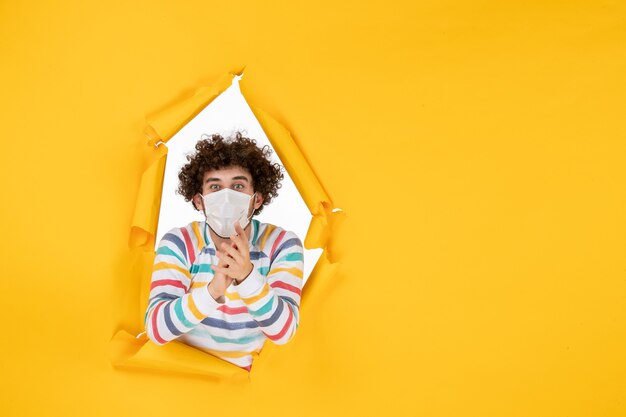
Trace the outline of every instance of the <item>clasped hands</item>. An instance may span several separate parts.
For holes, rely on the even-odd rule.
[[[213,279],[208,286],[208,290],[212,297],[216,300],[222,296],[234,280],[236,284],[240,283],[252,272],[253,266],[250,260],[250,250],[247,235],[239,223],[235,221],[235,229],[236,233],[230,236],[230,244],[223,242],[216,250],[216,254],[219,259],[218,265],[213,265],[214,275]]]

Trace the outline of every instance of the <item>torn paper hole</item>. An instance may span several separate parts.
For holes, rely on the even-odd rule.
[[[161,199],[161,205],[155,241],[155,249],[164,234],[172,228],[187,224],[192,221],[204,221],[203,214],[195,209],[179,195],[175,192],[178,186],[178,171],[187,163],[186,155],[194,152],[197,141],[209,137],[213,132],[229,138],[235,131],[241,131],[244,136],[255,139],[259,148],[268,145],[273,151],[272,160],[284,166],[246,101],[241,93],[238,81],[241,77],[235,76],[231,86],[216,98],[173,136],[166,144],[168,151],[165,169]],[[276,198],[268,205],[263,208],[263,212],[253,218],[262,222],[278,225],[284,229],[292,231],[304,242],[312,216],[289,173],[285,170],[282,185]],[[303,284],[305,284],[321,254],[323,249],[304,249],[304,259]]]
[[[263,130],[255,139],[268,141],[264,131],[271,137],[278,157],[282,156],[287,176],[291,173],[298,188],[298,194],[307,210],[306,217],[311,221],[304,233],[296,226],[285,226],[285,217],[279,215],[279,221],[270,219],[270,208],[275,202],[265,208],[259,219],[264,222],[280,224],[304,237],[304,244],[314,256],[308,263],[307,277],[315,278],[304,287],[308,294],[303,296],[300,308],[303,316],[311,314],[323,300],[319,295],[325,286],[330,284],[338,266],[337,260],[330,260],[324,250],[331,232],[329,227],[334,214],[342,214],[335,210],[331,211],[332,203],[287,129],[276,119],[258,107],[245,105],[248,112],[251,108],[256,120]],[[163,206],[161,202],[166,161],[177,143],[168,143],[186,129],[214,101],[223,98],[222,94],[232,86],[239,92],[238,77],[233,81],[233,73],[219,79],[212,85],[198,88],[192,96],[147,119],[146,134],[149,139],[148,145],[165,145],[153,147],[152,162],[142,175],[132,222],[129,242],[131,247],[152,251],[163,234],[162,226],[158,225]],[[247,380],[248,372],[230,363],[175,340],[160,347],[150,342],[144,333],[134,336],[126,330],[120,330],[113,337],[110,344],[111,361],[116,368],[129,368],[202,375],[212,378],[225,378],[233,380]],[[272,354],[276,346],[267,342],[254,363],[251,375],[262,373],[270,366]],[[136,276],[141,282],[142,293],[147,290],[146,280],[150,281],[150,270],[146,268]],[[199,215],[181,196],[173,195],[194,214]],[[226,127],[221,132],[211,129],[210,133],[221,133],[228,137],[234,128]],[[141,295],[141,312],[146,310],[147,292]],[[241,113],[236,116],[235,129],[241,128]],[[251,127],[245,127],[248,136],[253,137]],[[244,94],[250,98],[244,81]],[[157,225],[161,231],[157,239]],[[180,220],[173,226],[180,227]],[[201,132],[199,138],[208,132]]]

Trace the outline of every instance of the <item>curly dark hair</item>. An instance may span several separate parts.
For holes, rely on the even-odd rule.
[[[206,171],[238,166],[248,171],[252,178],[252,185],[254,190],[262,195],[264,199],[263,204],[254,213],[255,215],[260,213],[265,205],[269,204],[278,194],[278,190],[281,186],[280,182],[284,177],[282,172],[283,168],[277,163],[272,163],[269,158],[272,152],[269,146],[258,147],[255,140],[243,136],[240,132],[236,132],[233,137],[226,139],[218,134],[211,135],[210,139],[202,139],[195,144],[196,153],[186,156],[188,163],[183,166],[178,175],[179,181],[177,193],[183,196],[187,202],[192,201],[194,195],[202,192],[202,181]]]

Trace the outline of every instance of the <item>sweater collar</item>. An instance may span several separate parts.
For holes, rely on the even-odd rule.
[[[248,241],[251,248],[255,246],[257,242],[258,238],[258,234],[260,226],[260,222],[256,219],[252,219],[251,224],[250,235]],[[203,235],[205,247],[209,248],[216,249],[214,242],[210,238],[209,226],[207,222],[203,221],[201,225],[201,229],[203,230]]]

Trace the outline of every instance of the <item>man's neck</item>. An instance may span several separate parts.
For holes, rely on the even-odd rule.
[[[209,227],[209,232],[211,240],[213,241],[217,250],[221,250],[221,244],[223,243],[227,243],[225,244],[230,245],[231,241],[229,238],[223,238],[219,236]],[[250,221],[244,230],[245,233],[249,241],[249,238],[251,230],[252,221]]]

